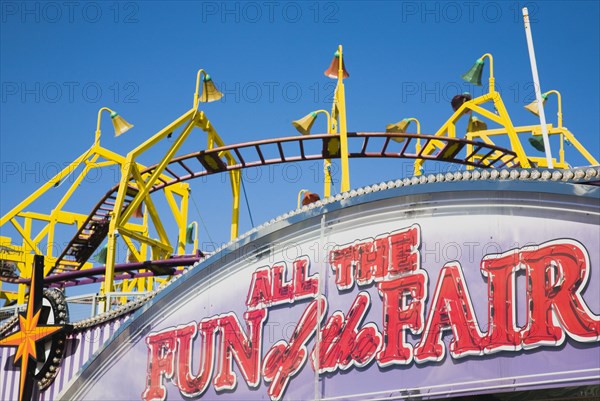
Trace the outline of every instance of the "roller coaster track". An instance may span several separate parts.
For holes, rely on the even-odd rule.
[[[172,179],[159,178],[149,191],[151,193],[177,183],[204,176],[235,170],[281,163],[339,158],[339,142],[340,138],[338,134],[320,134],[316,135],[288,137],[256,141],[220,147],[187,154],[173,158],[165,169],[165,174]],[[440,161],[472,166],[476,168],[491,168],[516,167],[518,160],[515,152],[494,145],[457,138],[418,134],[383,133],[371,132],[348,133],[349,158],[398,158]],[[98,202],[60,256],[49,275],[62,276],[67,273],[80,270],[85,263],[107,236],[109,224],[119,187],[115,185]],[[127,209],[138,191],[132,178],[123,205],[123,212]],[[229,165],[221,156],[227,151],[235,155],[239,163]],[[85,269],[77,279],[84,277],[95,277],[100,273],[96,269]],[[156,169],[156,165],[147,168],[141,172],[142,177],[148,177]],[[421,144],[420,151],[412,153],[408,151],[418,140]],[[428,155],[423,153],[430,143],[436,145],[434,151]],[[458,155],[468,145],[473,145],[470,154]],[[133,269],[129,268],[126,278],[130,278]],[[148,269],[142,263],[135,268]],[[68,276],[67,280],[76,278]]]
[[[164,260],[146,261],[142,262],[118,264],[115,265],[115,280],[131,279],[160,276],[175,276],[183,273],[186,267],[193,265],[205,256],[200,252],[196,255],[180,255]],[[54,274],[46,276],[43,281],[45,287],[54,288],[62,288],[87,284],[100,283],[104,281],[105,266],[101,266],[88,269]],[[3,277],[2,281],[18,284],[29,284],[31,280],[26,278],[16,278]]]

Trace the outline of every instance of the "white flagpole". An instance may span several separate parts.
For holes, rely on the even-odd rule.
[[[547,129],[542,97],[534,49],[528,12],[528,10],[525,6],[522,10],[523,14],[526,35],[530,60],[531,67],[536,98],[539,114],[542,134],[546,158],[547,164],[550,169],[554,168],[552,158],[551,151]]]

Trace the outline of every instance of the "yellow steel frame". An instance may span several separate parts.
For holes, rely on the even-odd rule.
[[[480,58],[488,58],[490,61],[490,66],[489,89],[488,93],[479,97],[473,99],[462,104],[460,108],[449,118],[435,134],[437,136],[456,137],[456,123],[467,110],[477,113],[490,120],[495,122],[504,127],[505,133],[509,138],[511,147],[517,156],[517,160],[521,167],[530,169],[531,165],[515,130],[505,106],[499,93],[495,91],[495,83],[493,71],[493,59],[491,54],[487,53]],[[443,142],[439,141],[430,141],[423,150],[422,155],[430,155],[437,149],[443,148]],[[417,159],[414,164],[414,175],[418,176],[422,174],[422,167],[425,161],[424,159]],[[490,111],[480,106],[488,102],[492,102],[495,108],[496,113]]]
[[[599,161],[592,156],[566,127],[553,127],[552,124],[547,124],[548,136],[559,135],[559,160],[553,159],[553,164],[554,168],[565,169],[570,167],[565,159],[564,142],[571,143],[591,165],[598,165]],[[506,129],[494,129],[467,133],[466,139],[472,140],[479,139],[488,144],[495,145],[490,137],[507,135]],[[518,134],[528,133],[534,136],[542,136],[541,126],[536,125],[526,126],[515,127],[515,132]],[[549,167],[545,157],[528,156],[529,161],[540,167]],[[482,155],[475,154],[469,159],[473,161],[480,159]],[[467,154],[472,153],[473,145],[467,145],[466,150]],[[467,166],[467,169],[473,169],[473,166]]]
[[[563,123],[562,104],[562,97],[559,91],[555,90],[550,90],[546,92],[545,91],[545,95],[554,94],[557,96],[557,102],[558,106],[557,115],[557,123],[558,127],[563,127]]]
[[[412,117],[404,119],[407,121],[414,121],[417,127],[417,131],[416,129],[418,135],[421,134],[421,128],[420,123],[418,119],[413,117]],[[421,138],[417,138],[416,145],[415,144],[416,154],[418,154],[421,150],[422,146],[421,145]]]
[[[87,175],[92,169],[113,165],[119,165],[121,176],[117,196],[109,225],[105,282],[100,292],[115,292],[114,271],[117,236],[122,238],[128,249],[128,262],[145,261],[148,257],[148,246],[151,250],[153,259],[163,259],[174,253],[185,253],[185,240],[189,195],[189,184],[176,183],[162,189],[178,228],[178,242],[174,250],[149,192],[159,179],[170,180],[163,172],[192,130],[196,126],[207,133],[207,150],[225,145],[204,113],[198,110],[200,78],[204,71],[198,70],[193,108],[123,157],[102,147],[100,143],[100,118],[103,111],[113,112],[105,106],[99,110],[94,145],[67,167],[61,171],[22,202],[0,219],[0,227],[10,222],[22,238],[22,246],[12,245],[9,237],[0,237],[0,260],[16,263],[20,278],[30,278],[34,254],[44,254],[42,240],[46,238],[45,276],[54,268],[57,260],[53,242],[57,224],[75,225],[78,230],[86,219],[87,215],[61,210]],[[82,164],[83,169],[50,214],[45,214],[25,211],[33,202],[65,179]],[[148,173],[141,173],[146,168],[136,161],[138,157],[183,125],[182,130],[156,167]],[[238,234],[241,176],[240,170],[232,170],[230,174],[233,200],[230,236],[233,240]],[[130,292],[134,289],[141,291],[151,289],[158,279],[147,278],[126,280],[118,284],[122,291]],[[8,302],[25,303],[27,286],[19,285],[18,292],[0,291],[0,298]],[[129,222],[134,212],[143,202],[144,206],[143,221],[141,225]],[[127,208],[123,210],[126,193],[131,188],[135,188],[137,193]],[[219,154],[230,166],[238,163],[228,150]],[[37,233],[31,233],[34,220],[44,222],[45,226]],[[150,220],[158,235],[158,239],[150,238],[149,227]],[[197,232],[193,251],[198,250]],[[93,265],[88,261],[82,268],[89,268]],[[69,261],[61,261],[61,265],[67,265]]]
[[[34,254],[45,254],[45,263],[44,272],[45,276],[56,264],[54,237],[57,225],[63,225],[80,227],[88,216],[62,210],[64,206],[87,175],[92,169],[117,164],[121,161],[119,155],[100,146],[97,140],[93,146],[81,155],[72,163],[52,178],[0,219],[0,227],[4,227],[8,223],[12,224],[17,231],[22,241],[21,245],[12,247],[16,252],[12,254],[0,254],[0,259],[15,263],[21,278],[31,278],[33,262]],[[82,164],[83,168],[53,210],[48,214],[24,211],[25,209],[47,192],[68,177]],[[20,304],[25,303],[27,285],[19,285],[16,296],[3,296],[8,301],[15,301]],[[44,225],[37,233],[33,233],[33,225],[40,222]],[[2,241],[5,246],[11,247],[11,239],[7,237],[2,237]],[[86,263],[83,268],[90,268],[92,263]],[[107,160],[102,162],[97,161],[102,157]],[[45,246],[46,252],[41,251]]]
[[[347,127],[346,119],[345,90],[343,80],[343,56],[342,47],[340,44],[335,56],[339,57],[338,64],[338,74],[336,87],[334,91],[331,113],[325,110],[318,110],[311,112],[315,114],[322,113],[327,116],[327,134],[337,134],[339,127],[340,139],[339,147],[340,151],[341,177],[341,182],[340,191],[343,192],[349,191],[350,187],[349,171],[348,152]],[[332,181],[330,168],[331,164],[331,159],[324,159],[324,163],[323,167],[324,173],[324,198],[331,197],[331,191]]]
[[[324,198],[330,198],[332,181],[330,168],[331,164],[331,159],[325,159],[323,164],[324,178]],[[332,126],[332,121],[331,114],[327,111],[322,109],[312,112],[316,114],[321,113],[326,115],[327,119],[327,133],[331,134],[333,129]],[[335,121],[334,124],[338,124]],[[298,204],[300,205],[300,201]]]
[[[350,180],[348,148],[346,112],[345,97],[345,89],[343,81],[343,53],[342,45],[338,45],[338,50],[339,56],[337,85],[334,92],[334,96],[331,114],[331,124],[329,124],[328,131],[333,134],[337,133],[339,128],[340,139],[340,148],[341,152],[340,156],[341,174],[341,192],[346,192],[350,190]],[[327,171],[326,176],[331,180],[329,173],[329,166],[330,160],[325,160],[325,167]],[[329,189],[326,189],[325,197],[329,197]],[[326,182],[326,188],[331,188],[329,187]],[[339,120],[339,127],[338,126],[338,118]]]
[[[151,247],[153,259],[164,259],[173,253],[173,249],[155,206],[150,196],[150,190],[157,182],[162,173],[195,127],[199,128],[207,133],[207,150],[225,145],[213,126],[203,112],[197,110],[199,99],[198,95],[201,75],[205,71],[199,70],[197,76],[193,107],[181,116],[130,152],[121,168],[121,179],[108,231],[106,271],[103,293],[114,293],[114,270],[117,233],[124,238],[134,260],[138,259],[138,253],[131,245],[131,238]],[[178,228],[178,238],[177,251],[181,254],[185,249],[184,241],[186,234],[189,189],[187,185],[179,183],[171,186],[177,188],[173,192],[182,196],[181,208],[176,208],[176,201],[172,195],[167,194],[167,200],[173,212]],[[153,170],[143,176],[136,162],[138,157],[171,134],[175,138],[168,150]],[[127,225],[134,211],[143,203],[160,239],[150,238],[147,233],[136,233],[128,230]],[[229,171],[233,198],[232,219],[230,236],[233,240],[238,234],[241,175],[239,170]],[[130,187],[136,188],[137,192],[127,208],[123,210],[126,193]],[[218,156],[225,159],[228,165],[234,165],[238,163],[229,151],[224,151]],[[175,137],[172,132],[182,127],[181,132]],[[108,310],[109,305],[103,307]]]
[[[554,168],[570,168],[565,159],[564,142],[572,144],[587,161],[592,165],[599,165],[598,160],[594,158],[566,127],[563,126],[562,102],[562,97],[559,91],[555,90],[546,91],[544,95],[553,94],[557,95],[557,127],[553,127],[552,124],[547,124],[547,131],[549,136],[555,135],[559,135],[559,160],[553,159],[553,164]],[[494,129],[467,133],[466,139],[472,140],[479,139],[488,144],[495,144],[490,137],[507,135],[506,129]],[[542,131],[540,125],[514,127],[517,134],[528,133],[534,136],[542,136]],[[548,167],[548,160],[544,157],[528,156],[529,161],[540,167]],[[472,153],[473,145],[467,145],[466,150],[468,154]],[[480,159],[483,155],[473,155],[472,160]],[[467,169],[473,169],[473,166],[467,166]]]
[[[14,227],[21,238],[22,244],[12,246],[10,237],[0,237],[3,246],[13,249],[16,252],[4,252],[0,254],[0,260],[16,263],[20,278],[30,278],[32,273],[33,259],[35,254],[45,255],[45,262],[44,275],[46,275],[55,267],[56,261],[55,231],[58,225],[65,225],[79,229],[86,219],[88,215],[62,210],[69,200],[88,174],[94,169],[114,165],[122,165],[125,161],[124,157],[100,146],[98,129],[96,133],[96,139],[92,147],[82,154],[76,160],[53,177],[0,219],[0,228],[9,223]],[[76,171],[80,166],[84,166],[66,192],[49,214],[27,211],[25,209]],[[19,285],[16,295],[6,291],[2,291],[2,297],[8,302],[15,301],[20,304],[25,302],[27,285]],[[34,232],[33,225],[44,224],[39,231]],[[88,268],[93,265],[88,261],[82,268]],[[61,266],[69,266],[69,261],[62,261]],[[103,108],[99,112],[109,109]]]
[[[198,250],[198,239],[199,233],[198,228],[198,224],[196,221],[192,221],[190,224],[194,229],[193,249],[193,253],[196,254]],[[187,234],[186,232],[186,236],[187,238]]]
[[[111,213],[108,233],[105,281],[101,289],[101,294],[114,293],[116,287],[125,292],[151,290],[159,279],[152,278],[125,280],[115,285],[114,274],[117,238],[121,237],[128,249],[128,262],[147,261],[149,249],[152,259],[164,259],[175,253],[184,253],[190,188],[186,183],[176,183],[162,188],[178,229],[178,243],[173,247],[150,193],[157,181],[168,181],[172,178],[162,174],[195,127],[207,133],[207,150],[225,145],[204,113],[198,110],[200,79],[205,70],[198,70],[195,95],[192,108],[123,157],[100,146],[100,117],[103,111],[112,111],[104,107],[99,110],[94,144],[73,162],[0,219],[0,228],[10,222],[22,239],[21,245],[13,245],[10,238],[0,236],[0,261],[15,263],[21,278],[31,278],[34,254],[42,254],[45,239],[45,276],[55,267],[56,261],[54,244],[55,230],[58,225],[75,226],[79,229],[86,219],[86,215],[62,210],[91,169],[119,165],[121,174],[114,208]],[[504,128],[467,133],[466,139],[479,139],[493,145],[492,136],[507,135],[520,167],[529,168],[532,162],[539,166],[546,166],[545,157],[527,157],[518,135],[525,132],[541,136],[541,126],[514,127],[499,93],[494,90],[493,57],[487,53],[481,57],[490,59],[489,92],[464,103],[434,135],[442,137],[456,137],[456,123],[466,111],[471,111],[497,123]],[[327,133],[340,134],[341,192],[349,191],[350,187],[342,45],[340,45],[338,74],[331,113],[324,110],[316,111],[327,115]],[[84,167],[49,215],[24,210],[49,190],[65,180],[80,166]],[[590,164],[598,164],[597,160],[582,146],[568,129],[562,126],[562,110],[560,92],[548,91],[558,96],[558,127],[548,126],[549,135],[560,135],[560,154],[555,166],[566,169],[563,141],[571,142]],[[148,172],[136,159],[175,132],[181,129],[158,164]],[[234,239],[238,235],[241,171],[237,169],[229,171],[233,198],[230,238]],[[0,299],[21,304],[25,302],[27,286],[19,285],[17,292],[0,291]],[[324,163],[324,197],[330,197],[331,179],[329,168],[331,162],[328,158]],[[443,141],[429,141],[421,155],[429,155],[444,146]],[[135,212],[143,203],[144,209],[142,224],[135,224],[129,221]],[[239,164],[228,150],[217,155],[230,166]],[[417,159],[414,164],[414,175],[420,175],[425,159]],[[495,108],[495,114],[481,106],[491,101]],[[127,194],[131,194],[131,189],[135,190],[134,198],[124,207]],[[37,233],[33,232],[34,221],[45,225]],[[150,238],[150,221],[159,238]],[[196,222],[194,250],[198,249],[198,231]],[[421,133],[418,119],[409,118],[417,123],[417,133]],[[422,150],[419,139],[416,145],[417,154]],[[473,145],[467,145],[467,155],[472,153]],[[472,155],[471,160],[477,160],[482,155]],[[82,268],[92,267],[88,261]],[[104,309],[109,309],[111,305],[105,304]]]
[[[116,165],[122,167],[129,162],[126,158],[101,146],[100,141],[100,118],[103,111],[113,111],[103,106],[98,112],[98,119],[94,144],[90,148],[11,210],[0,219],[0,229],[9,223],[15,228],[22,241],[21,245],[12,245],[9,237],[0,237],[0,243],[4,251],[0,252],[0,260],[15,263],[20,278],[30,278],[32,274],[33,258],[35,254],[45,255],[44,276],[54,269],[57,261],[55,241],[55,231],[58,225],[73,227],[78,230],[88,217],[84,214],[63,210],[65,205],[73,195],[85,178],[93,169]],[[25,209],[80,168],[84,166],[60,200],[49,214],[27,211]],[[28,286],[23,284],[18,285],[18,291],[2,291],[0,281],[0,299],[4,299],[6,304],[14,302],[21,304],[25,303]],[[187,184],[180,184],[179,188],[165,188],[166,199],[172,199],[174,194],[179,194],[182,198],[182,210],[187,210],[187,203],[189,192]],[[145,213],[143,225],[127,224],[126,227],[129,231],[140,234],[147,233],[147,217]],[[143,248],[135,254],[145,260],[146,253]],[[177,216],[181,213],[170,200],[171,207]],[[33,225],[44,224],[39,231],[34,232]],[[60,265],[68,267],[74,263],[64,260]],[[81,267],[85,269],[92,267],[92,262],[87,262]],[[135,170],[144,170],[144,166],[136,163]],[[134,248],[132,243],[128,243],[129,249]],[[161,178],[167,179],[170,177],[162,176]],[[6,249],[13,250],[9,253]]]

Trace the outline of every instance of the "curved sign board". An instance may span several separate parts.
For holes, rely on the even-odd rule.
[[[199,399],[222,400],[375,400],[420,397],[425,398],[599,383],[600,373],[600,214],[599,187],[555,182],[463,182],[431,184],[373,192],[312,208],[268,224],[194,267],[141,309],[83,369],[61,396],[69,400],[178,400]]]

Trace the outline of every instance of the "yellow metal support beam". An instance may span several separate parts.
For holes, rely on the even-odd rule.
[[[569,164],[565,161],[564,142],[565,140],[572,144],[586,160],[591,165],[596,165],[600,164],[597,159],[591,155],[567,128],[561,126],[553,128],[552,124],[547,124],[547,131],[549,136],[559,136],[559,143],[560,149],[559,156],[559,160],[553,159],[554,168],[569,168]],[[473,140],[481,140],[486,143],[493,145],[495,144],[490,137],[501,136],[508,136],[506,128],[499,128],[467,133],[466,139]],[[515,134],[527,134],[537,136],[542,135],[540,125],[529,125],[514,127]],[[529,161],[540,167],[548,167],[546,158],[526,155]],[[472,153],[472,145],[467,145],[467,154]],[[473,155],[472,159],[476,159],[482,155]],[[472,166],[467,166],[467,169],[472,169]],[[562,119],[559,121],[562,123]]]
[[[595,159],[575,137],[566,127],[562,133],[567,141],[568,140],[580,153],[591,165],[598,165],[600,164],[597,159]]]
[[[233,170],[229,172],[232,191],[232,218],[230,234],[230,239],[233,240],[238,236],[239,228],[239,214],[240,198],[241,174],[239,170]],[[202,115],[196,125],[201,129],[206,132],[208,136],[207,143],[207,149],[212,149],[216,147],[226,146],[210,122]],[[237,164],[237,161],[229,151],[225,151],[221,157],[225,157],[228,165],[233,165]]]
[[[185,253],[185,241],[187,226],[188,201],[188,197],[181,197],[180,203],[182,207],[178,206],[178,205],[173,192],[166,188],[165,191],[165,196],[168,203],[172,211],[176,221],[178,228],[177,253],[181,254]]]
[[[188,124],[183,133],[178,136],[188,136],[191,125],[195,123],[196,113],[196,109],[191,109],[127,154],[125,162],[121,168],[121,178],[113,212],[109,225],[109,229],[107,237],[107,254],[105,278],[105,284],[103,288],[103,292],[114,292],[114,271],[116,243],[116,235],[117,228],[124,226],[133,212],[148,195],[148,189],[154,184],[150,179],[141,180],[144,182],[144,187],[135,197],[123,216],[122,211],[126,195],[129,189],[130,181],[133,177],[133,167],[136,162],[136,158],[147,150],[158,143],[184,124]],[[166,155],[161,162],[162,170],[159,165],[155,171],[159,171],[158,175],[154,176],[155,180],[162,172],[168,163]],[[182,141],[177,140],[175,144],[171,146],[169,152],[172,156],[182,143]]]
[[[159,179],[170,181],[170,177],[154,170],[152,174],[144,173],[144,179],[140,179],[140,172],[146,167],[136,162],[134,158],[122,156],[100,146],[100,118],[98,118],[95,140],[93,145],[70,164],[41,186],[31,195],[16,206],[0,219],[0,227],[10,222],[23,242],[19,249],[19,254],[5,258],[4,252],[0,257],[4,260],[14,259],[21,277],[26,278],[31,276],[30,266],[33,253],[40,253],[44,246],[41,241],[46,241],[46,275],[54,266],[56,259],[53,255],[55,232],[57,225],[75,225],[74,229],[79,229],[88,216],[62,210],[91,170],[119,164],[122,172],[128,172],[121,181],[129,181],[133,176],[132,171],[138,174],[137,183],[155,181]],[[173,250],[168,244],[168,237],[149,194],[140,200],[145,202],[147,211],[144,215],[145,226],[134,225],[125,221],[120,229],[138,231],[142,230],[147,235],[147,218],[150,214],[155,227],[160,234],[162,246],[158,246],[150,239],[151,246],[164,256]],[[72,174],[81,169],[66,191],[49,214],[24,210],[47,192],[54,189]],[[132,151],[135,156],[151,147],[187,121],[195,119],[197,112],[191,109],[179,119],[165,128],[160,136],[155,136]],[[184,226],[187,213],[188,185],[181,183],[168,188],[168,192],[182,197],[182,205],[178,212],[177,223]],[[19,286],[18,297],[20,302],[25,302],[26,292],[25,286]],[[32,229],[34,221],[45,223],[34,237]],[[142,245],[137,257],[146,258],[146,245]],[[116,231],[112,230],[109,234],[109,243],[114,243]],[[98,112],[98,117],[105,111],[112,111],[107,108],[101,108]],[[142,191],[149,190],[150,186],[140,186]],[[81,268],[89,268],[93,264],[85,263]],[[119,214],[123,208],[116,208],[114,213]],[[69,265],[69,261],[63,260],[61,265]],[[128,209],[130,215],[135,208]],[[143,279],[149,283],[154,281]]]
[[[512,150],[516,153],[518,162],[522,168],[527,168],[531,167],[529,161],[506,109],[499,93],[493,90],[493,74],[490,80],[490,86],[492,89],[489,93],[473,99],[462,104],[442,126],[434,135],[441,136],[456,137],[455,133],[456,123],[467,110],[478,113],[491,120],[503,126],[503,130],[509,138]],[[423,155],[429,155],[443,145],[430,141],[423,150]],[[415,175],[420,175],[425,159],[417,159],[414,164],[415,168]],[[497,114],[491,112],[479,106],[490,101],[494,104]],[[467,152],[471,152],[472,148],[468,145]],[[467,140],[470,133],[466,133]]]
[[[66,167],[39,188],[36,191],[21,202],[6,214],[0,218],[0,227],[5,225],[10,220],[45,193],[49,189],[53,188],[56,183],[60,181],[71,173],[73,169],[77,168],[90,154],[93,149],[93,147],[82,154],[72,163]]]
[[[135,231],[126,229],[121,227],[118,232],[122,235],[125,235],[138,241],[149,245],[154,248],[158,248],[162,250],[164,254],[169,254],[173,252],[173,248],[162,243],[161,241],[153,239]]]
[[[500,117],[503,121],[502,125],[506,128],[512,150],[517,154],[517,158],[522,168],[530,168],[531,166],[520,141],[517,135],[508,113],[506,109],[499,93],[495,92],[493,97],[494,105]]]
[[[122,237],[127,246],[130,253],[132,255],[136,262],[138,262],[142,261],[141,252],[138,250],[129,237],[128,237],[124,235]]]
[[[346,119],[345,89],[343,81],[343,50],[341,44],[338,47],[339,56],[338,71],[338,82],[335,90],[334,99],[334,107],[337,106],[339,115],[340,150],[341,149],[340,159],[341,169],[341,192],[346,192],[350,190],[350,178],[348,154],[347,124]]]
[[[119,229],[126,226],[128,220],[135,210],[140,206],[142,202],[145,202],[147,210],[153,222],[161,241],[170,247],[168,236],[160,218],[158,211],[154,205],[149,193],[150,189],[154,182],[146,184],[141,177],[135,164],[131,166],[131,171],[140,192],[136,196],[126,210],[122,217],[121,216],[122,221],[118,223],[117,229]]]

